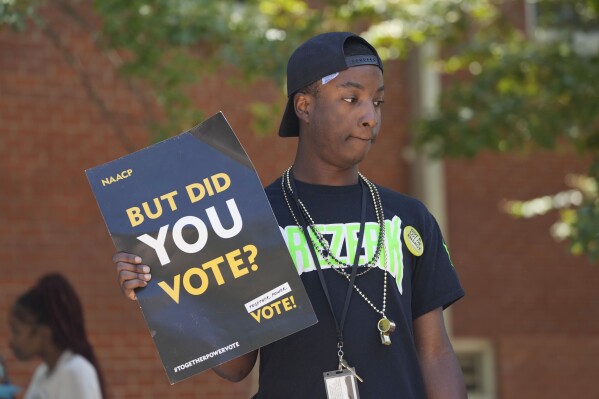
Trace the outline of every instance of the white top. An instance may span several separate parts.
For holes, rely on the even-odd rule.
[[[97,373],[93,365],[81,355],[75,354],[66,349],[61,355],[53,371],[48,375],[48,365],[44,363],[39,365],[35,371],[25,394],[24,399],[102,399],[100,387]]]

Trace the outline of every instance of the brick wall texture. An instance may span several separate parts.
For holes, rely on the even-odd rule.
[[[132,398],[248,398],[254,388],[251,377],[238,384],[225,382],[209,371],[170,387],[138,306],[120,295],[111,258],[114,250],[83,171],[150,144],[146,124],[149,109],[138,92],[119,76],[109,56],[100,50],[92,35],[98,21],[85,3],[76,3],[79,20],[52,3],[41,10],[45,26],[31,24],[24,33],[0,29],[0,307],[0,352],[6,359],[14,383],[25,387],[37,362],[19,363],[8,349],[7,313],[13,300],[45,272],[61,271],[74,283],[83,301],[88,332],[101,362],[112,398]],[[468,296],[453,307],[451,320],[454,339],[487,339],[494,345],[498,398],[598,398],[599,388],[593,382],[599,372],[599,298],[599,268],[569,254],[551,239],[548,230],[555,215],[516,221],[498,210],[501,199],[527,199],[565,189],[564,176],[571,172],[584,172],[587,163],[566,150],[559,154],[499,155],[484,153],[473,160],[451,160],[445,162],[448,227],[447,232],[453,258]],[[265,185],[278,176],[292,161],[296,139],[279,139],[275,133],[258,137],[249,129],[251,101],[281,99],[271,82],[260,82],[248,89],[233,89],[225,83],[226,72],[200,83],[194,93],[196,103],[208,116],[222,109],[249,155]],[[410,193],[410,165],[402,155],[408,142],[407,122],[410,111],[408,67],[391,62],[386,69],[386,100],[382,135],[361,170],[376,182]]]

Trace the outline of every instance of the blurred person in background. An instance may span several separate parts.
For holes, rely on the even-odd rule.
[[[11,335],[10,346],[16,358],[23,361],[39,358],[43,361],[37,368],[25,393],[24,399],[102,399],[106,398],[102,375],[97,359],[87,337],[84,324],[83,310],[78,296],[69,282],[61,274],[49,274],[40,278],[37,284],[20,296],[10,310],[9,321]]]

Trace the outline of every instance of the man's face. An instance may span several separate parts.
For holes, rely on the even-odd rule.
[[[378,135],[381,121],[381,105],[383,101],[384,87],[382,72],[378,67],[371,65],[365,65],[350,68],[339,73],[339,75],[325,85],[320,86],[318,94],[311,97],[309,108],[309,122],[300,139],[300,151],[308,151],[313,162],[322,163],[325,167],[346,168],[354,166],[363,160]]]

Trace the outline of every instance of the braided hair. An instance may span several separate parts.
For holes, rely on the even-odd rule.
[[[54,343],[61,350],[69,350],[84,357],[93,365],[97,373],[103,398],[106,396],[103,376],[93,349],[87,337],[84,322],[83,309],[78,296],[72,286],[65,277],[57,273],[52,273],[41,277],[37,284],[18,298],[14,306],[15,316],[25,322],[32,322],[48,326],[51,330]]]

